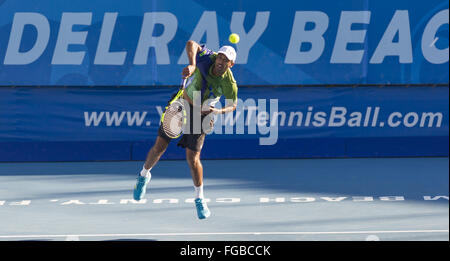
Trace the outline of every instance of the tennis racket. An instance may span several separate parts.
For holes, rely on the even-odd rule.
[[[177,93],[173,96],[161,117],[161,123],[163,132],[170,138],[174,139],[179,137],[183,132],[187,120],[185,104],[182,99],[179,99],[183,96],[184,88],[186,83],[186,79],[184,79]]]

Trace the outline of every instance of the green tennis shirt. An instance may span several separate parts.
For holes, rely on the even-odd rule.
[[[237,101],[237,96],[238,88],[235,80],[231,70],[229,68],[222,76],[215,76],[212,71],[213,69],[215,60],[217,56],[217,53],[210,52],[209,57],[212,63],[208,70],[206,77],[206,81],[207,85],[204,91],[204,94],[202,98],[202,103],[208,99],[212,99],[215,101],[212,105],[219,100],[222,95],[227,99],[232,100],[235,104]],[[203,85],[203,76],[198,67],[197,67],[192,76],[188,80],[185,91],[191,100],[194,100],[194,92],[196,91],[201,92]],[[199,53],[197,57],[205,53],[204,51]],[[202,57],[200,58],[204,59],[207,57]]]

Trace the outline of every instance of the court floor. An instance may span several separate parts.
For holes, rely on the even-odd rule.
[[[212,216],[206,220],[197,220],[193,202],[194,190],[186,161],[160,161],[152,171],[152,178],[145,199],[138,202],[131,199],[137,173],[142,169],[143,162],[76,162],[44,163],[0,163],[0,241],[45,240],[115,241],[140,240],[175,241],[216,241],[220,240],[255,241],[358,241],[370,240],[391,241],[449,241],[449,162],[448,157],[440,158],[385,158],[329,159],[203,160],[205,193]]]

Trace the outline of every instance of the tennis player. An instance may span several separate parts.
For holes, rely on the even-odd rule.
[[[236,52],[234,48],[230,46],[222,46],[217,53],[191,40],[186,43],[186,50],[190,64],[182,70],[182,74],[183,78],[188,78],[183,95],[183,98],[190,104],[190,124],[191,132],[183,134],[177,145],[186,149],[186,157],[190,170],[194,185],[195,197],[195,205],[197,210],[198,218],[203,219],[209,217],[211,213],[207,206],[204,196],[203,185],[203,169],[200,158],[201,151],[204,143],[206,133],[201,127],[196,129],[201,129],[200,133],[193,132],[193,108],[194,94],[201,94],[202,108],[207,108],[201,110],[201,118],[200,125],[204,118],[216,114],[222,114],[234,111],[236,108],[238,87],[230,69],[234,65],[236,57]],[[134,200],[140,200],[145,196],[146,188],[151,178],[151,170],[159,160],[167,148],[171,138],[164,134],[160,126],[154,146],[149,151],[144,166],[137,179],[136,185],[134,189]],[[214,107],[214,103],[219,101],[222,95],[228,100],[232,100],[233,102],[220,109]],[[203,103],[214,101],[207,106]],[[211,121],[211,130],[213,122]]]

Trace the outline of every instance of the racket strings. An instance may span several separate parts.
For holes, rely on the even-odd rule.
[[[167,135],[172,138],[176,137],[180,135],[183,129],[183,105],[177,102],[175,102],[170,105],[169,106],[166,110],[164,118],[162,125],[163,129],[166,134]]]

